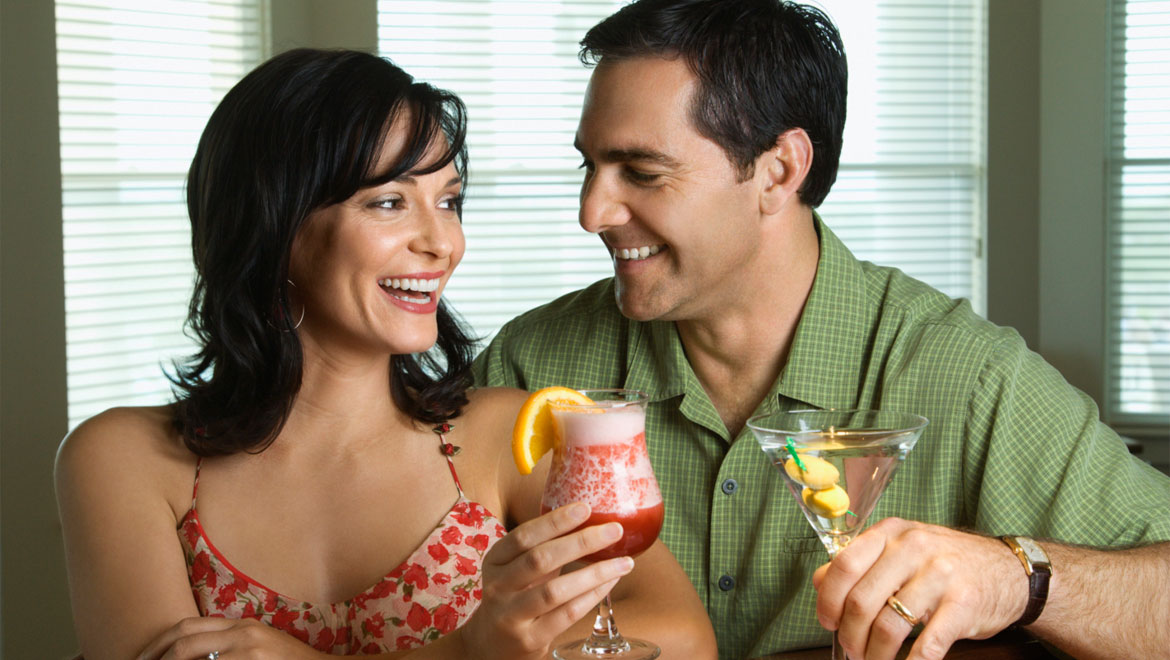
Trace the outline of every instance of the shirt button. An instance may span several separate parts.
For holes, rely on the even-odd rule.
[[[737,491],[738,487],[737,481],[731,478],[728,478],[723,481],[721,485],[721,489],[723,493],[727,495],[731,495]]]
[[[719,588],[723,591],[728,591],[732,590],[735,586],[735,580],[732,576],[725,574],[719,578],[718,583]]]

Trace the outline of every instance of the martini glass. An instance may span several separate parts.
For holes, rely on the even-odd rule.
[[[645,440],[645,406],[648,398],[644,393],[631,390],[612,389],[608,390],[579,390],[595,402],[590,405],[572,405],[550,404],[557,436],[551,468],[542,497],[541,513],[581,500],[591,506],[591,515],[580,527],[615,522],[622,523],[623,535],[615,544],[580,559],[584,562],[594,562],[616,557],[637,555],[651,546],[657,538],[664,516],[663,501],[650,463]],[[553,657],[562,660],[609,658],[625,660],[650,660],[659,656],[660,648],[652,642],[622,637],[615,623],[609,595],[599,605],[592,633],[588,638],[571,642],[554,650]]]
[[[891,411],[863,410],[803,410],[761,415],[749,419],[747,424],[771,462],[778,468],[801,510],[833,560],[860,532],[895,472],[919,438],[928,421],[921,416]],[[835,631],[833,637],[833,660],[846,660]]]

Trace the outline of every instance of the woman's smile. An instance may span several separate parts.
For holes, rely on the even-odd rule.
[[[442,281],[443,271],[427,273],[416,273],[384,278],[379,280],[378,284],[394,304],[409,312],[426,314],[432,313],[437,309],[439,297],[437,293]]]

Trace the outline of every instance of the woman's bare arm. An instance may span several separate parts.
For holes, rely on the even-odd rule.
[[[77,427],[61,444],[55,465],[55,483],[63,533],[73,616],[84,656],[89,660],[120,659],[136,656],[151,640],[184,617],[198,616],[178,535],[174,505],[167,495],[184,486],[175,479],[184,472],[185,460],[180,446],[167,450],[167,438],[158,436],[168,428],[162,409],[115,409],[101,414]],[[194,464],[188,461],[187,490],[194,479]]]

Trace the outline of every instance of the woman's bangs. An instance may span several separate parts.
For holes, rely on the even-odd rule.
[[[371,159],[369,174],[362,183],[362,187],[370,187],[382,184],[406,174],[421,175],[436,172],[454,162],[460,177],[466,184],[466,131],[465,110],[459,100],[424,83],[416,83],[412,86],[413,98],[403,104],[409,107],[413,120],[403,153],[385,172],[370,172],[377,163],[376,157]],[[401,111],[399,107],[391,111],[382,136],[383,143]],[[443,145],[436,158],[435,145]]]

